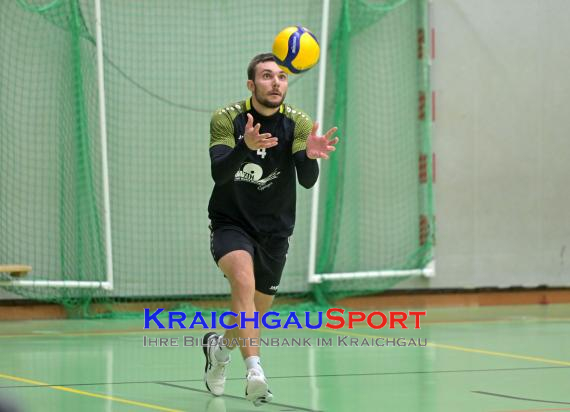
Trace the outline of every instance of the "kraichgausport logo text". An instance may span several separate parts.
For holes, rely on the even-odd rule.
[[[191,318],[185,312],[175,311],[170,311],[164,314],[164,309],[160,308],[152,312],[147,307],[144,311],[144,329],[150,329],[153,323],[160,329],[215,329],[219,327],[226,329],[232,329],[236,328],[245,329],[249,323],[254,329],[258,329],[262,326],[268,329],[281,329],[297,328],[318,329],[324,327],[331,329],[339,329],[344,328],[353,329],[356,324],[365,323],[369,328],[376,329],[386,328],[391,329],[409,329],[405,322],[409,319],[414,321],[414,329],[420,329],[421,316],[426,316],[426,311],[391,311],[386,313],[379,311],[367,313],[360,311],[347,311],[341,308],[332,308],[324,312],[303,312],[300,319],[296,312],[281,313],[274,311],[270,311],[260,316],[259,312],[254,312],[252,317],[247,317],[246,312],[240,312],[237,324],[234,320],[239,314],[228,310],[220,313],[214,311],[204,314],[198,310]],[[167,319],[160,320],[159,315],[167,315]]]

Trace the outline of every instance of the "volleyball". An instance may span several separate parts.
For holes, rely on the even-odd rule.
[[[296,74],[304,72],[310,69],[318,62],[320,54],[320,47],[317,39],[311,31],[301,26],[291,26],[284,29],[275,37],[272,50],[274,56],[278,65],[288,74]]]

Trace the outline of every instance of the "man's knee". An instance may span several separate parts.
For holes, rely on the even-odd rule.
[[[252,295],[255,288],[255,280],[253,270],[253,263],[251,255],[247,251],[237,250],[227,254],[219,260],[218,264],[220,268],[225,274],[231,285],[232,289],[240,292],[251,291]]]
[[[255,290],[255,280],[254,275],[252,271],[244,270],[236,270],[229,276],[228,276],[232,289],[240,293],[245,293],[249,294],[253,297]]]

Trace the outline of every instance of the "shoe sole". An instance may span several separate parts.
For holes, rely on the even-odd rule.
[[[273,397],[272,393],[268,390],[268,392],[265,396],[258,398],[257,399],[253,401],[254,405],[254,406],[258,407],[268,403],[272,401]]]
[[[208,391],[213,394],[207,382],[206,378],[206,374],[208,370],[211,365],[211,363],[209,360],[208,352],[209,348],[208,342],[211,336],[217,335],[216,332],[210,332],[203,336],[202,342],[203,352],[205,357],[204,380],[205,385]]]
[[[255,406],[260,406],[263,404],[268,403],[274,398],[271,392],[268,388],[267,382],[263,382],[259,381],[254,387],[253,385],[253,390],[248,393],[248,388],[246,388],[245,396],[246,394],[246,399],[253,402]]]

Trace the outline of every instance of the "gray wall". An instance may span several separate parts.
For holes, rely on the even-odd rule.
[[[436,31],[435,58],[432,68],[432,86],[436,93],[436,121],[434,125],[434,150],[437,156],[436,197],[437,231],[437,274],[434,279],[409,281],[397,287],[461,287],[561,285],[570,286],[570,141],[568,129],[570,122],[570,51],[569,0],[433,0],[431,22]]]

